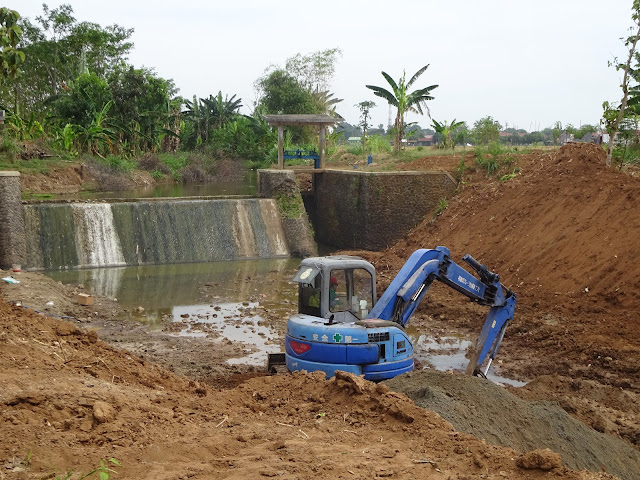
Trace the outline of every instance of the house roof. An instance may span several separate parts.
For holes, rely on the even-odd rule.
[[[339,122],[341,120],[326,114],[282,114],[278,115],[264,115],[263,117],[268,124],[273,126],[274,125],[331,125]]]

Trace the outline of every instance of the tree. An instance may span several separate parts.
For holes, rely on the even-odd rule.
[[[623,71],[623,78],[621,86],[623,93],[621,103],[616,116],[614,117],[611,112],[611,108],[606,101],[604,106],[605,114],[605,121],[608,125],[609,139],[606,162],[607,167],[611,165],[615,137],[618,131],[621,122],[624,116],[629,94],[629,85],[631,69],[631,63],[635,56],[636,47],[640,36],[640,0],[634,0],[632,8],[632,20],[634,24],[633,28],[637,27],[635,34],[625,39],[625,45],[629,51],[628,57],[625,64],[616,64],[615,69]]]
[[[552,131],[554,144],[557,145],[559,140],[559,138],[563,130],[562,128],[562,124],[560,121],[556,121],[555,123]]]
[[[423,114],[423,107],[429,116],[429,111],[426,102],[434,98],[429,95],[431,91],[438,87],[438,85],[433,85],[426,87],[420,88],[412,92],[408,92],[414,82],[426,71],[428,64],[417,71],[407,83],[405,71],[397,83],[385,72],[381,72],[386,81],[390,84],[391,90],[388,90],[382,87],[370,85],[365,85],[375,93],[374,94],[386,100],[390,104],[397,108],[397,112],[394,126],[395,130],[395,139],[394,148],[397,154],[400,150],[405,128],[404,115],[408,112]]]
[[[17,11],[2,7],[0,10],[0,45],[1,49],[0,54],[0,80],[15,77],[25,60],[25,53],[16,48],[21,39],[23,31],[18,24],[20,16]]]
[[[354,106],[358,107],[361,113],[361,120],[358,125],[363,128],[362,143],[362,149],[363,153],[366,152],[366,138],[367,130],[370,126],[368,122],[369,120],[370,110],[376,106],[375,102],[371,101],[362,101]]]
[[[499,140],[500,132],[502,128],[499,122],[494,120],[490,115],[475,122],[473,130],[473,136],[476,142],[482,144],[487,145],[492,142]]]
[[[294,56],[287,59],[285,63],[285,70],[296,79],[301,86],[309,91],[328,91],[335,72],[335,68],[338,58],[342,56],[342,52],[338,47],[321,51],[314,52],[309,55],[304,56],[299,53]]]
[[[314,104],[311,94],[291,75],[285,71],[280,69],[274,71],[265,78],[260,81],[260,87],[262,90],[263,94],[260,104],[264,108],[266,113],[275,114],[292,114],[315,113]]]
[[[57,8],[50,9],[44,4],[43,15],[36,17],[34,24],[28,19],[20,19],[19,24],[23,32],[21,43],[26,59],[21,67],[22,74],[8,81],[0,91],[0,103],[13,106],[15,110],[27,115],[34,113],[41,118],[50,112],[45,102],[48,97],[62,93],[69,84],[81,74],[91,72],[101,78],[107,80],[109,74],[121,66],[134,45],[128,40],[134,31],[115,25],[105,27],[89,22],[79,22],[74,18],[72,6],[64,3]]]
[[[465,123],[461,121],[456,123],[456,119],[452,119],[451,123],[447,123],[447,120],[441,123],[433,119],[433,124],[434,128],[437,133],[441,134],[442,138],[443,148],[449,148],[453,149],[455,145],[455,142],[452,136],[454,130]]]

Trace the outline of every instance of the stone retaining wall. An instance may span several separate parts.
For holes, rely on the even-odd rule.
[[[4,269],[13,268],[18,268],[25,263],[26,255],[26,246],[25,227],[23,209],[21,201],[20,172],[15,171],[0,171],[0,268]]]
[[[407,233],[432,212],[441,198],[451,197],[456,189],[456,181],[446,172],[369,172],[347,171],[322,171],[314,174],[315,200],[316,240],[320,243],[348,249],[382,250],[404,237]]]

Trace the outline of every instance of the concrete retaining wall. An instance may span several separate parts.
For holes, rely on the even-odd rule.
[[[316,240],[321,243],[347,249],[356,248],[375,250],[381,250],[401,239],[413,228],[434,210],[441,198],[451,197],[456,189],[456,181],[446,172],[368,172],[346,171],[324,171],[315,174],[315,202]]]
[[[0,268],[6,269],[11,268],[17,268],[25,264],[26,256],[26,247],[25,226],[23,210],[21,200],[20,173],[16,171],[0,171]]]

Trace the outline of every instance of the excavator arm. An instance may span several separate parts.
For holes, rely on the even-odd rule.
[[[486,375],[490,365],[495,357],[509,322],[513,319],[517,295],[500,283],[499,275],[489,271],[486,266],[482,265],[469,255],[464,255],[463,260],[478,274],[480,280],[449,259],[449,250],[443,246],[435,249],[421,249],[413,253],[366,318],[392,321],[405,327],[434,280],[438,280],[466,296],[472,301],[489,306],[490,310],[473,350],[467,373]],[[490,358],[483,372],[482,366],[487,358]]]

